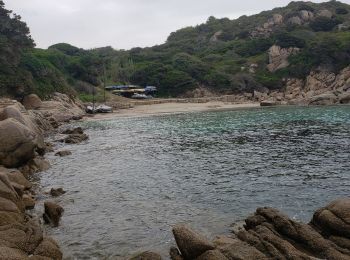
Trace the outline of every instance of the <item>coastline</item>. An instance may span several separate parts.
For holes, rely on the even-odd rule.
[[[84,117],[84,120],[90,121],[101,120],[106,120],[121,117],[133,117],[148,116],[161,115],[183,113],[214,111],[234,110],[241,109],[256,108],[260,107],[260,103],[255,102],[245,103],[234,103],[218,101],[211,101],[204,103],[194,103],[190,102],[186,103],[172,102],[167,103],[151,104],[144,105],[144,104],[133,106],[135,107],[124,109],[120,109],[112,113],[102,114],[97,114],[90,116]]]

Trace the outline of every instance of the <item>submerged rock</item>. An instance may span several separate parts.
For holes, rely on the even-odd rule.
[[[128,259],[131,260],[160,260],[162,259],[160,255],[156,253],[148,251],[144,252],[130,258]]]
[[[58,189],[52,188],[50,191],[51,196],[56,197],[60,196],[66,193],[67,192],[62,189],[64,188],[56,188]]]
[[[45,212],[43,216],[44,220],[47,224],[51,224],[55,227],[57,227],[64,211],[64,209],[59,205],[53,202],[48,201],[44,203]]]
[[[65,141],[63,142],[70,144],[76,144],[80,143],[89,139],[88,135],[84,134],[71,134],[62,140]]]
[[[67,129],[62,132],[62,134],[84,134],[84,132],[82,128],[80,127],[76,127],[78,128],[71,129]]]
[[[215,249],[214,244],[201,235],[196,233],[188,227],[184,225],[176,225],[173,229],[173,233],[178,247],[184,259],[194,259],[198,257],[207,251]]]
[[[62,150],[64,151],[57,151],[59,152],[55,153],[55,156],[58,156],[63,157],[68,156],[72,154],[72,152],[67,150]]]

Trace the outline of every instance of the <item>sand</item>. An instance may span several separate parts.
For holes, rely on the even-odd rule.
[[[233,110],[237,109],[252,108],[260,107],[260,103],[250,103],[236,104],[217,101],[211,101],[213,102],[201,103],[167,103],[147,105],[138,105],[132,108],[124,109],[117,110],[112,113],[102,114],[96,114],[90,117],[87,117],[86,120],[98,120],[111,119],[119,117],[133,117],[148,116],[169,114],[186,113],[194,112],[213,111]]]

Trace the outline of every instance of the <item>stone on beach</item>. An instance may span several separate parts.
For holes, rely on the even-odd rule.
[[[173,227],[173,233],[178,247],[184,259],[194,259],[198,257],[207,251],[215,249],[214,244],[201,235],[195,232],[185,225],[180,224]]]

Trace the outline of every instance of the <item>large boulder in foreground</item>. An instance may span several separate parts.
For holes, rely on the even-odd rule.
[[[294,259],[313,260],[317,259],[338,260],[350,260],[350,198],[344,198],[332,202],[327,206],[316,211],[310,224],[305,224],[291,219],[287,216],[275,209],[267,207],[257,209],[254,215],[249,216],[245,221],[244,228],[234,230],[234,234],[227,236],[219,236],[214,241],[215,249],[211,243],[185,226],[181,225],[177,226],[173,229],[174,236],[182,255],[179,254],[177,249],[173,247],[170,251],[171,260],[184,260],[188,259],[201,260],[221,260],[232,259],[236,260],[255,259],[259,260],[278,259]]]
[[[330,204],[323,208],[317,210],[313,216],[312,223],[322,231],[326,235],[331,235],[342,236],[346,238],[350,239],[350,198],[345,198],[343,199],[339,199],[330,203]]]
[[[215,249],[214,244],[201,235],[195,232],[185,225],[181,224],[177,224],[179,225],[174,226],[173,231],[174,236],[178,247],[184,259],[195,259],[203,254],[207,251]]]
[[[1,164],[9,168],[18,167],[24,164],[35,157],[35,150],[38,145],[36,141],[36,134],[27,127],[14,119],[10,118],[2,121],[0,121],[0,164]]]
[[[37,109],[41,107],[42,103],[41,99],[35,94],[31,94],[29,95],[24,97],[23,102],[22,102],[24,107],[28,110]]]

